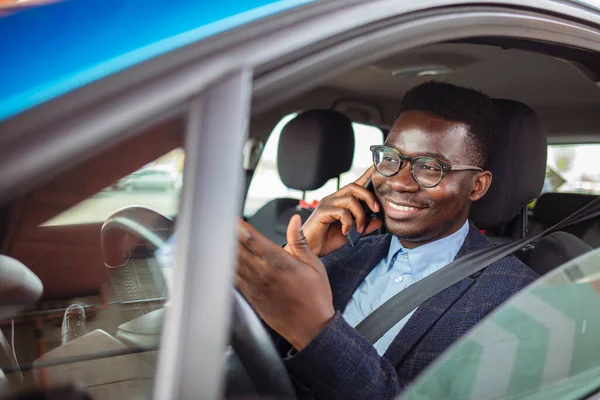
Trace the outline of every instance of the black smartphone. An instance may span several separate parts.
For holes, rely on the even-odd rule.
[[[362,236],[362,233],[356,230],[355,222],[346,236],[348,243],[351,247],[354,247]],[[364,227],[365,230],[370,222],[372,218],[380,218],[379,213],[374,213],[364,201],[359,200],[359,204],[360,203],[366,216]],[[374,187],[370,178],[364,187],[372,193],[375,194]]]

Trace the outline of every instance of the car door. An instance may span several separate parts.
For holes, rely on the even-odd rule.
[[[422,376],[403,393],[401,399],[441,398],[458,399],[578,399],[596,398],[600,385],[600,348],[597,344],[597,338],[600,332],[600,256],[596,250],[581,256],[546,275],[502,305],[462,338],[438,360],[426,370]]]

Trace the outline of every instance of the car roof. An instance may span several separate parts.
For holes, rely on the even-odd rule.
[[[0,121],[25,110],[117,72],[157,56],[247,23],[314,1],[310,0],[250,0],[230,2],[201,2],[194,0],[179,0],[175,2],[167,2],[160,0],[108,2],[100,0],[71,0],[28,9],[0,17],[0,34],[4,39],[0,47],[3,61],[0,65],[0,74],[3,78],[3,83],[0,87]]]

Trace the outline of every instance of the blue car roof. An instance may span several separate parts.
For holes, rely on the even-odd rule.
[[[193,0],[123,0],[119,1],[93,0],[71,0],[33,8],[0,17],[0,71],[0,121],[80,87],[151,58],[224,31],[315,0],[225,0],[219,1]]]

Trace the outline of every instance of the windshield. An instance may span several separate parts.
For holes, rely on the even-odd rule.
[[[401,400],[416,399],[542,399],[556,398],[567,399],[579,399],[600,387],[600,254],[595,250],[568,263],[543,277],[504,304],[468,333],[440,358],[411,386],[401,396]]]

